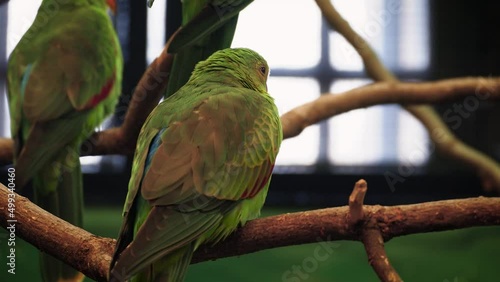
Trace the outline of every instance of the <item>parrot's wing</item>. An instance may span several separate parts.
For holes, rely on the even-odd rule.
[[[167,128],[161,128],[163,121],[151,118],[151,116],[165,117],[169,113],[174,113],[178,104],[168,99],[158,106],[146,123],[142,135],[148,138],[149,153],[143,152],[136,156],[136,162],[143,166],[151,150],[156,148],[143,178],[140,173],[132,177],[124,215],[128,217],[140,184],[142,197],[152,204],[153,208],[131,244],[120,255],[116,264],[116,271],[121,274],[132,275],[156,259],[185,245],[219,223],[225,213],[241,200],[253,197],[268,184],[281,138],[279,134],[272,136],[272,132],[281,132],[280,123],[276,113],[263,111],[261,94],[247,89],[221,87],[217,91],[221,94],[214,94],[193,105],[189,115],[181,114],[169,120]],[[150,146],[158,136],[162,139],[158,146]],[[139,142],[138,146],[145,146]]]
[[[74,110],[80,111],[92,108],[109,95],[119,70],[115,69],[117,57],[121,55],[114,31],[105,13],[96,9],[77,9],[64,24],[55,24],[46,32],[38,32],[31,38],[23,39],[17,49],[13,52],[9,61],[9,88],[21,88],[9,90],[9,96],[16,95],[24,99],[22,106],[29,122],[42,122],[58,118]],[[95,42],[99,42],[107,47],[96,48]],[[99,12],[103,15],[94,15]]]
[[[37,142],[30,143],[29,152],[18,152],[20,161],[26,163],[34,161],[26,171],[22,166],[24,172],[18,172],[18,176],[26,181],[39,170],[39,165],[53,158],[56,153],[61,150],[85,130],[90,134],[93,128],[83,128],[88,110],[109,96],[121,69],[115,69],[117,59],[121,54],[114,33],[106,14],[100,10],[90,9],[78,9],[65,24],[60,24],[50,27],[50,32],[26,33],[32,37],[23,38],[12,54],[9,60],[8,78],[10,109],[13,120],[12,127],[13,137],[17,139],[32,139]],[[39,135],[44,137],[36,140],[27,136],[18,137],[24,130],[20,123],[23,114],[32,127],[25,135]],[[107,48],[95,48],[95,42],[106,42]],[[45,146],[55,149],[46,151]],[[101,18],[93,13],[102,13]],[[18,147],[27,148],[26,143]],[[75,115],[80,111],[82,118]],[[61,120],[69,123],[64,125]]]
[[[194,190],[200,195],[219,199],[236,201],[241,199],[253,197],[267,182],[272,171],[280,141],[280,136],[271,134],[279,131],[280,123],[275,112],[264,112],[268,108],[275,109],[274,105],[267,107],[261,103],[273,103],[257,92],[243,88],[220,87],[212,94],[193,107],[190,115],[183,115],[182,119],[172,120],[161,135],[161,142],[152,159],[151,164],[142,181],[141,192],[143,197],[155,205],[174,205],[186,200],[192,200]],[[173,106],[165,107],[166,112],[176,111]]]

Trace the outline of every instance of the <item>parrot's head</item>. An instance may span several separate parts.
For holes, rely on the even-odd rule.
[[[113,15],[116,14],[116,10],[117,8],[116,4],[116,0],[106,0],[106,2],[111,11],[112,11]]]
[[[247,48],[227,48],[214,53],[204,61],[198,63],[195,68],[192,77],[201,77],[205,75],[213,75],[228,82],[234,82],[239,85],[262,93],[267,93],[267,79],[269,75],[269,67],[265,59],[255,51]]]

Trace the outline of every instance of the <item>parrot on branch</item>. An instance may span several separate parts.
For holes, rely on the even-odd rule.
[[[176,53],[174,60],[165,98],[176,92],[189,78],[197,62],[204,60],[216,51],[230,47],[232,42],[237,23],[238,15],[240,11],[250,4],[254,0],[182,0],[182,28],[175,36],[169,46],[168,52],[172,53]],[[153,5],[154,0],[148,0],[149,8]]]
[[[121,91],[123,60],[119,41],[108,13],[108,7],[115,9],[115,0],[75,0],[69,1],[43,0],[33,23],[16,46],[9,58],[7,74],[9,107],[11,120],[11,134],[14,141],[14,162],[17,188],[21,189],[31,181],[34,192],[34,202],[49,212],[77,226],[82,226],[83,216],[83,196],[82,177],[79,158],[81,145],[114,109]],[[79,281],[83,279],[83,275],[75,270],[43,252],[40,258],[43,281]]]
[[[270,71],[266,61],[254,51],[244,48],[232,49],[228,48],[216,52],[206,60],[197,64],[188,82],[173,95],[163,101],[151,113],[142,128],[136,148],[128,192],[124,207],[124,218],[110,268],[109,281],[156,281],[179,282],[183,280],[194,251],[203,243],[213,244],[225,238],[239,226],[259,215],[267,194],[272,172],[282,139],[282,129],[279,115],[273,99],[267,92],[267,78]]]

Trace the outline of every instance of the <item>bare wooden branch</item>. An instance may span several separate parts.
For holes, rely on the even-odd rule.
[[[380,231],[376,228],[371,228],[367,227],[363,232],[361,239],[365,248],[368,258],[369,263],[375,271],[381,281],[388,282],[401,282],[403,281],[399,275],[390,263],[384,247],[384,240]]]
[[[359,240],[359,234],[348,222],[349,207],[345,206],[311,211],[292,213],[258,219],[249,222],[222,242],[214,246],[201,246],[193,258],[193,263],[221,258],[246,254],[272,248],[317,242],[317,240]],[[15,194],[15,235],[25,240],[41,250],[50,254],[76,268],[90,278],[99,281],[105,280],[114,246],[115,240],[96,236],[84,230],[74,226],[46,212],[22,196]],[[490,198],[481,197],[477,198],[432,202],[419,204],[386,207],[378,206],[364,206],[365,218],[376,222],[385,242],[394,237],[417,233],[456,229],[477,226],[500,225],[500,198]],[[0,183],[0,225],[6,228],[11,224],[8,205],[11,193]]]
[[[351,225],[354,226],[364,218],[363,206],[364,198],[366,194],[367,188],[367,184],[365,180],[361,179],[355,183],[354,189],[349,198],[349,220]]]
[[[0,184],[0,224],[5,228],[11,227],[15,231],[7,230],[12,233],[9,238],[13,236],[21,238],[30,243],[44,252],[48,253],[72,266],[76,269],[80,270],[87,276],[93,279],[103,280],[105,276],[111,260],[111,255],[114,250],[115,240],[108,238],[103,238],[92,234],[61,219],[42,209],[28,200],[28,199],[7,189],[4,185]]]
[[[411,104],[437,103],[454,100],[466,97],[475,97],[479,100],[493,100],[497,101],[500,97],[500,77],[489,78],[475,77],[463,77],[429,82],[410,83],[400,82],[378,82],[350,90],[340,93],[325,93],[315,100],[297,107],[284,114],[281,118],[283,124],[284,138],[290,138],[298,135],[307,127],[326,119],[352,110],[386,103]]]
[[[485,190],[489,190],[496,189],[500,191],[500,165],[490,157],[469,146],[458,140],[435,111],[429,106],[405,106],[405,109],[421,121],[429,133],[430,137],[440,152],[452,158],[458,159],[476,171],[482,179],[482,183]],[[393,82],[398,80],[382,63],[367,41],[354,31],[347,21],[342,17],[334,7],[330,0],[315,0],[325,18],[333,28],[347,40],[351,44],[361,57],[368,75],[377,81],[386,81]]]

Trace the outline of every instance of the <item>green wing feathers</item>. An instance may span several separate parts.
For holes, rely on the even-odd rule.
[[[212,55],[206,62],[198,64],[188,83],[156,107],[145,122],[139,135],[124,213],[124,220],[110,269],[110,281],[120,281],[134,276],[135,281],[153,281],[161,278],[165,281],[182,281],[193,252],[199,245],[209,242],[214,243],[226,237],[240,225],[258,215],[266,197],[271,175],[282,138],[282,129],[277,109],[271,97],[266,93],[267,65],[263,59],[248,49],[227,49]]]

